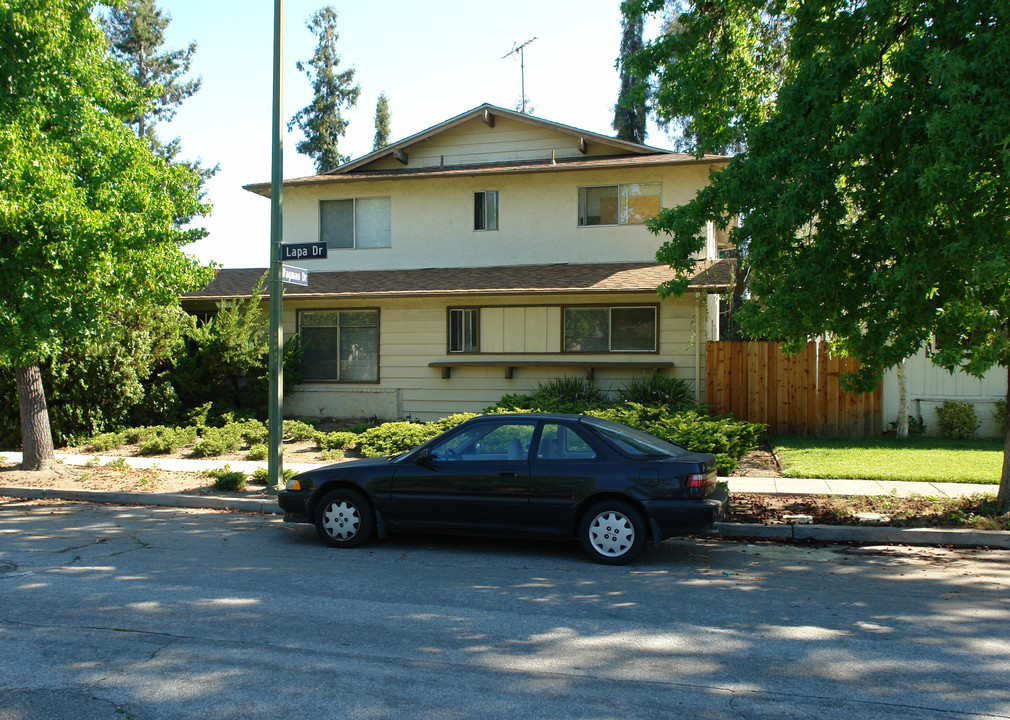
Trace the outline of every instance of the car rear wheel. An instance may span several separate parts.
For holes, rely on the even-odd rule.
[[[597,503],[584,515],[580,528],[580,540],[585,551],[597,563],[616,565],[626,564],[639,555],[645,543],[646,537],[645,523],[640,512],[627,502],[614,500]]]
[[[374,530],[374,517],[370,505],[360,493],[346,489],[339,489],[327,494],[318,505],[315,524],[317,531],[331,546],[345,548],[358,547],[370,540]]]

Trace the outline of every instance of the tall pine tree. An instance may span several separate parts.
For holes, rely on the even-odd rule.
[[[619,139],[642,144],[646,137],[648,83],[638,79],[630,72],[623,59],[643,48],[643,16],[640,14],[632,16],[624,15],[622,21],[622,38],[618,63],[620,70],[620,89],[612,127],[616,132]]]
[[[197,189],[202,198],[204,183],[216,174],[219,167],[206,168],[198,161],[177,160],[181,142],[178,137],[164,143],[157,135],[156,126],[157,122],[170,122],[175,116],[180,105],[200,89],[202,78],[187,79],[197,43],[192,42],[184,49],[164,50],[165,31],[171,22],[171,16],[159,9],[153,0],[129,0],[117,8],[112,8],[102,22],[103,30],[108,38],[111,56],[125,66],[148,101],[127,123],[135,129],[138,137],[146,139],[153,151],[169,162],[182,165],[197,173],[198,183]]]
[[[390,113],[388,101],[388,97],[385,92],[381,92],[377,101],[375,115],[375,133],[373,146],[373,150],[377,150],[384,147],[388,144],[390,135]]]
[[[341,110],[349,110],[354,107],[360,94],[360,86],[354,83],[354,68],[338,72],[340,57],[336,50],[339,37],[337,30],[337,13],[333,6],[325,6],[310,17],[306,25],[318,39],[314,54],[307,63],[297,62],[297,70],[304,72],[312,83],[313,101],[297,112],[288,124],[288,129],[299,128],[306,138],[295,145],[297,151],[314,159],[317,173],[339,166],[350,158],[339,152],[339,140],[345,135],[348,123],[341,115]]]

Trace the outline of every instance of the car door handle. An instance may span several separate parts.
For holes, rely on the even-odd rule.
[[[500,476],[505,477],[516,477],[518,473],[513,470],[501,470],[499,473]]]

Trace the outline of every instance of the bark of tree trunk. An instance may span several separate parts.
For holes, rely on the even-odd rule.
[[[41,375],[38,364],[33,364],[26,367],[15,367],[15,377],[19,401],[20,417],[22,433],[22,469],[35,471],[45,469],[55,464],[55,456],[50,424]]]
[[[1005,433],[1004,455],[1001,478],[997,499],[1000,504],[1002,514],[1010,514],[1010,421],[1008,421]],[[1008,383],[1008,389],[1007,396],[1008,406],[1010,406],[1010,366],[1007,367]]]

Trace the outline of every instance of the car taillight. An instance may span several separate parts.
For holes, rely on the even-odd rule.
[[[693,474],[688,474],[684,476],[683,487],[688,488],[702,488],[715,483],[717,478],[713,475],[709,475],[702,473],[695,473]]]

